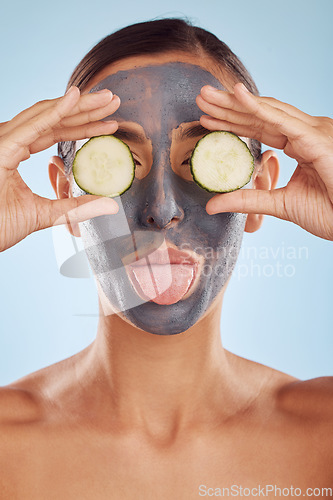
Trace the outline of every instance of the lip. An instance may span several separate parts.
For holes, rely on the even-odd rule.
[[[158,249],[144,257],[139,259],[135,258],[135,260],[127,262],[127,265],[136,266],[147,265],[147,258],[150,265],[154,264],[161,265],[171,264],[194,265],[198,265],[200,261],[200,258],[195,258],[193,254],[186,251],[181,251],[173,247],[167,246],[167,248],[163,250]]]
[[[133,285],[133,268],[141,266],[158,265],[164,266],[169,265],[173,266],[186,265],[193,267],[193,278],[186,293],[181,300],[187,299],[194,291],[198,283],[203,260],[203,256],[201,256],[192,251],[182,251],[168,243],[163,250],[158,249],[140,258],[138,258],[133,254],[126,256],[123,260],[128,276]],[[137,287],[135,287],[136,292],[138,293]]]

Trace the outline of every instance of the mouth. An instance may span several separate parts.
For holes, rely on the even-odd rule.
[[[202,263],[202,257],[191,251],[181,251],[178,248],[164,242],[162,246],[142,258],[138,258],[134,255],[127,256],[124,260],[126,272],[135,291],[143,300],[150,301],[160,305],[170,305],[187,298],[193,293],[197,285]]]

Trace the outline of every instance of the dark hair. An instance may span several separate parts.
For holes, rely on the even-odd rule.
[[[217,68],[224,70],[238,81],[243,83],[252,94],[258,95],[258,90],[251,76],[237,56],[231,50],[227,45],[211,33],[199,27],[191,25],[189,21],[175,18],[170,18],[139,23],[128,26],[106,37],[93,47],[79,63],[73,72],[68,82],[67,89],[73,85],[83,89],[93,77],[108,65],[128,57],[149,54],[159,54],[174,51],[185,52],[209,58],[215,63]],[[66,171],[70,173],[74,156],[74,142],[68,141],[58,143],[58,153],[63,159]],[[256,162],[260,160],[261,154],[261,142],[251,139],[251,150]]]

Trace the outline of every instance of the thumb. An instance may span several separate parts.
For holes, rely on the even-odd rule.
[[[205,207],[208,214],[213,214],[225,212],[251,213],[258,214],[272,215],[279,218],[284,219],[288,218],[286,213],[284,201],[284,191],[282,188],[271,190],[249,189],[241,189],[228,193],[219,194],[210,199]]]
[[[44,229],[53,226],[68,223],[70,224],[75,223],[82,222],[97,216],[117,213],[119,209],[118,203],[113,199],[106,197],[87,195],[82,196],[67,198],[56,200],[50,200],[42,197],[43,201],[39,211],[36,231],[37,230]]]

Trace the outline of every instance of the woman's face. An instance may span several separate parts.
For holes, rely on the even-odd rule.
[[[226,283],[234,267],[241,243],[246,217],[242,214],[229,213],[208,215],[205,209],[206,204],[213,195],[200,188],[192,179],[188,160],[197,141],[208,132],[200,126],[199,119],[202,113],[194,101],[203,85],[209,84],[224,90],[220,81],[194,58],[178,57],[163,58],[146,56],[137,67],[128,60],[103,70],[98,78],[94,78],[90,92],[106,88],[121,98],[121,106],[111,118],[118,120],[119,128],[115,135],[128,144],[137,163],[135,180],[129,190],[116,199],[120,207],[118,214],[101,216],[81,224],[81,233],[92,268],[104,295],[115,311],[132,324],[150,333],[168,335],[180,333],[194,325],[205,313]],[[84,194],[74,182],[73,195]]]

